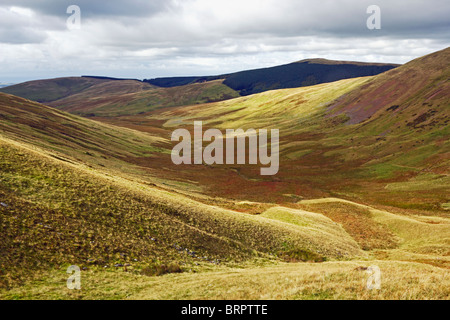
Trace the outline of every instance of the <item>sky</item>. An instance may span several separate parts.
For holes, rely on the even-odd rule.
[[[310,58],[373,62],[405,63],[415,58],[450,46],[450,0],[327,0],[315,1],[293,0],[169,0],[0,0],[0,83],[16,83],[30,80],[69,76],[91,75],[145,79],[167,76],[214,75],[250,69],[273,66]],[[367,21],[373,13],[366,13],[369,5],[377,5],[380,9],[380,29],[368,29]],[[79,20],[75,11],[67,10],[72,5],[80,7]]]

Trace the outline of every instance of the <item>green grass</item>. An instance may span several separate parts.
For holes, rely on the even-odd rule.
[[[362,198],[370,202],[431,213],[445,214],[440,204],[448,202],[448,190],[444,177],[448,174],[450,145],[448,120],[450,116],[448,108],[444,107],[448,100],[448,84],[443,80],[448,73],[448,69],[439,64],[449,51],[437,53],[437,62],[423,58],[378,76],[345,80],[303,88],[267,91],[263,93],[205,105],[160,110],[153,113],[135,127],[138,129],[156,125],[168,136],[173,129],[181,127],[191,129],[194,121],[202,119],[204,128],[235,129],[239,128],[270,129],[280,129],[280,169],[276,177],[276,192],[272,192],[272,185],[249,166],[229,169],[213,167],[215,179],[208,179],[211,171],[186,170],[180,178],[195,182],[206,187],[204,192],[234,199],[283,203],[282,194],[296,194],[302,197],[313,197],[337,195],[355,199]],[[442,178],[426,177],[418,184],[414,179],[425,172]],[[424,78],[421,84],[411,83],[408,73]],[[239,187],[240,193],[224,187],[230,180]],[[137,123],[139,119],[126,118],[122,125],[131,126]],[[163,170],[161,175],[172,177],[171,170]],[[377,90],[386,90],[386,96],[373,94]],[[239,177],[234,176],[233,172],[239,172]],[[122,124],[119,119],[115,124]]]
[[[131,263],[140,267],[157,263],[168,264],[174,261],[191,264],[195,262],[208,263],[221,260],[225,263],[253,260],[259,257],[284,259],[293,249],[331,258],[350,257],[362,254],[353,241],[339,239],[333,245],[324,243],[310,231],[306,233],[295,225],[209,206],[185,198],[181,196],[147,187],[138,183],[116,177],[107,176],[99,171],[63,162],[20,146],[2,141],[0,148],[0,199],[9,206],[0,208],[2,234],[7,241],[2,243],[2,255],[0,262],[3,286],[10,286],[23,277],[26,269],[30,272],[55,267],[67,263],[85,266],[92,260],[94,264],[101,266],[119,263]],[[183,252],[196,252],[194,257]],[[176,246],[183,249],[181,255]]]
[[[27,82],[2,89],[0,91],[22,97],[31,100],[46,103],[56,108],[80,115],[112,117],[123,115],[133,115],[148,112],[158,108],[200,104],[225,100],[241,96],[238,92],[223,84],[223,80],[216,80],[203,83],[198,83],[172,88],[161,88],[133,80],[115,80],[71,77]]]
[[[448,109],[441,107],[448,97],[443,75],[424,85],[424,90],[404,88],[404,72],[426,76],[414,63],[387,75],[360,79],[351,79],[307,88],[280,90],[214,103],[166,109],[143,115],[113,118],[108,120],[128,129],[84,119],[15,97],[0,94],[0,203],[0,252],[0,298],[5,299],[128,299],[449,299],[448,281],[450,225],[448,217]],[[279,128],[281,135],[280,173],[273,177],[261,177],[253,166],[192,166],[180,168],[170,163],[170,133],[177,127],[191,126],[193,121],[204,119],[205,127],[228,128]],[[118,101],[105,100],[101,112],[114,114],[129,96],[143,98],[126,111],[134,113],[164,102],[166,92],[156,94],[153,105],[145,105],[146,95],[156,91],[130,83],[117,95]],[[174,89],[171,101],[203,102],[205,97],[220,96],[223,88],[219,82]],[[342,111],[342,100],[352,106],[354,96],[380,84],[386,89],[379,99],[399,92],[398,108],[388,110],[392,101],[371,100],[333,118],[331,111]],[[65,289],[66,267],[73,264],[82,266],[83,288],[79,293]],[[374,263],[382,269],[382,291],[366,290],[366,268]],[[100,89],[106,95],[113,89],[109,84],[92,91],[83,89],[82,100]],[[354,120],[374,107],[371,119],[358,122]]]
[[[278,90],[265,92],[247,97],[243,97],[210,105],[193,108],[188,108],[189,112],[185,115],[168,111],[158,115],[158,118],[168,119],[166,126],[171,126],[171,120],[176,113],[177,125],[185,123],[189,124],[196,118],[200,118],[205,119],[203,124],[221,129],[232,128],[261,128],[270,127],[276,124],[279,129],[286,129],[281,134],[287,134],[287,130],[293,130],[292,123],[321,112],[323,107],[330,103],[338,97],[368,80],[364,78],[354,79],[344,80],[334,83],[323,84],[312,87]]]

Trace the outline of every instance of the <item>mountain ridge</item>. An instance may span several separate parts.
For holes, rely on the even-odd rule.
[[[166,87],[185,85],[190,83],[208,81],[219,79],[224,79],[224,84],[237,91],[243,96],[270,90],[299,87],[331,82],[343,79],[358,77],[375,75],[400,66],[396,64],[356,62],[348,61],[336,61],[319,58],[302,60],[295,62],[278,66],[255,69],[214,76],[194,77],[169,77],[150,79],[144,79],[143,81],[154,85]]]
[[[185,105],[189,104],[220,101],[270,90],[307,86],[350,78],[375,75],[397,67],[397,64],[387,64],[329,60],[323,59],[308,59],[279,66],[241,71],[222,75],[194,77],[170,77],[140,80],[94,76],[70,77],[30,81],[0,89],[0,91],[60,108],[63,110],[72,111],[68,105],[79,104],[89,104],[94,109],[100,109],[106,103],[115,103],[115,101],[108,102],[108,97],[92,99],[91,91],[101,84],[105,87],[110,86],[111,88],[107,93],[112,96],[119,96],[116,88],[121,85],[136,88],[125,93],[137,93],[158,89],[162,98],[155,98],[137,97],[137,101],[144,106],[137,112],[148,111],[156,107]],[[212,93],[207,93],[194,92],[182,101],[175,102],[170,100],[171,88],[179,87],[180,91],[186,90],[188,85],[209,83],[221,80],[222,88],[217,87]],[[126,105],[134,102],[122,98],[122,103]],[[93,109],[92,113],[88,111],[83,114],[96,114]],[[102,100],[106,102],[98,101],[98,106],[95,100]]]

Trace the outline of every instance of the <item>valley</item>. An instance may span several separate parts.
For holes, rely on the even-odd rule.
[[[116,80],[89,77],[42,80],[4,88],[0,94],[0,284],[0,299],[400,299],[450,299],[450,218],[449,213],[450,121],[450,52],[448,48],[378,74],[345,78],[306,86],[238,90],[226,85],[232,76],[219,79],[165,79],[167,86],[157,86],[156,81]],[[202,121],[204,129],[279,129],[279,171],[274,175],[260,175],[260,164],[174,164],[170,154],[176,143],[170,139],[175,129],[187,129],[194,137],[194,121]],[[82,267],[82,291],[70,291],[65,286],[66,270],[71,264]],[[368,267],[377,265],[382,273],[381,290],[367,290]]]

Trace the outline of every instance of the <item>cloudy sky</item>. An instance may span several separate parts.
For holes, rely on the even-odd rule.
[[[179,75],[211,75],[287,63],[307,58],[319,57],[342,60],[403,63],[415,58],[450,46],[450,0],[323,0],[319,1],[291,0],[110,0],[0,0],[0,83],[75,75],[100,75],[116,77],[145,78]],[[381,30],[368,30],[366,23],[370,15],[366,12],[369,5],[378,5],[381,10]],[[71,15],[66,12],[70,4],[79,6],[81,13],[80,29],[68,28],[67,21]]]

